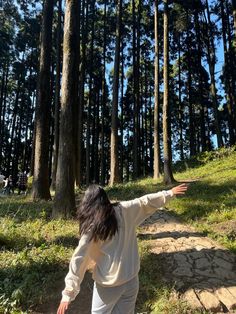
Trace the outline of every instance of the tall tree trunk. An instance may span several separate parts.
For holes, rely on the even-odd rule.
[[[184,158],[183,138],[183,110],[182,105],[183,107],[182,100],[182,93],[181,74],[181,33],[179,33],[178,36],[178,86],[178,93],[179,111],[179,130],[180,138],[179,136],[180,154],[180,159],[183,160]]]
[[[132,15],[133,39],[132,37],[133,43],[133,48],[132,46],[133,54],[133,91],[134,111],[134,117],[133,138],[133,179],[137,179],[138,175],[138,154],[139,156],[138,149],[138,140],[139,136],[138,132],[139,128],[138,121],[139,119],[138,114],[137,93],[138,86],[137,75],[137,42],[136,44],[137,39],[136,32],[137,32],[136,19],[136,9],[135,0],[132,0]]]
[[[186,38],[187,44],[187,58],[188,76],[187,80],[188,82],[188,93],[189,113],[189,144],[190,156],[194,156],[196,152],[195,145],[195,141],[194,122],[194,112],[192,96],[192,85],[191,58],[191,47],[190,36],[190,32],[191,31],[187,30],[187,40]],[[187,12],[188,27],[190,27],[190,23],[189,18],[190,20],[188,8],[186,14]]]
[[[153,141],[153,131],[154,121],[152,105],[152,95],[153,93],[151,88],[152,84],[149,80],[149,88],[148,93],[149,101],[149,142],[150,160],[150,173],[153,173],[154,171],[154,158]],[[160,159],[160,164],[161,162],[161,157]]]
[[[207,15],[207,19],[205,15],[205,19],[206,23],[207,43],[207,57],[209,68],[211,83],[210,91],[213,104],[214,119],[214,123],[217,137],[217,143],[218,147],[222,147],[223,145],[222,134],[220,126],[219,117],[218,107],[219,107],[218,103],[216,86],[215,75],[215,61],[216,63],[215,47],[214,38],[212,30],[212,25],[210,12],[209,7],[208,0],[206,0]]]
[[[77,104],[78,96],[79,64],[78,60],[79,38],[78,27],[79,29],[79,4],[77,0],[66,0],[66,6],[64,28],[63,53],[62,89],[61,98],[61,115],[58,163],[56,181],[56,190],[53,214],[54,217],[69,217],[75,208],[74,181],[75,183],[75,162],[74,133],[74,109]]]
[[[222,24],[222,35],[223,39],[224,55],[225,68],[224,70],[225,80],[225,84],[227,100],[228,116],[229,136],[229,141],[232,146],[234,144],[236,139],[235,138],[233,118],[233,102],[232,91],[230,81],[230,72],[229,65],[230,67],[229,58],[229,53],[227,45],[226,26],[226,19],[225,15],[224,0],[220,1],[221,16]]]
[[[52,30],[53,8],[53,1],[49,0],[45,0],[44,4],[42,25],[41,40],[40,65],[37,92],[37,99],[35,119],[35,147],[34,170],[34,175],[32,193],[32,197],[34,200],[41,199],[47,200],[51,198],[49,188],[49,164],[48,160],[49,156],[49,127],[50,105],[51,105],[50,96],[50,76],[51,53],[52,47]]]
[[[8,149],[7,168],[7,173],[11,173],[12,154],[13,146],[16,132],[15,133],[16,129],[17,117],[19,109],[19,101],[20,95],[21,75],[18,79],[17,85],[16,96],[14,104],[13,115],[12,120],[12,124],[10,128],[9,128],[11,131],[10,139]]]
[[[118,0],[117,9],[117,13],[116,36],[116,40],[115,55],[114,66],[113,89],[112,112],[111,136],[111,157],[110,174],[111,172],[110,179],[110,184],[111,186],[120,181],[119,167],[118,148],[118,107],[119,91],[120,57],[121,30],[122,12],[122,0]]]
[[[172,161],[171,158],[171,148],[170,144],[171,142],[169,130],[170,126],[169,97],[169,17],[168,0],[164,0],[164,57],[164,88],[163,111],[163,135],[164,157],[164,184],[171,184],[175,181],[173,177],[171,166]]]
[[[53,154],[52,175],[51,189],[55,190],[56,184],[56,180],[57,162],[58,158],[59,142],[59,123],[60,101],[60,91],[61,69],[61,31],[62,9],[61,4],[62,6],[62,0],[58,0],[57,25],[57,35],[56,56],[56,65],[55,94],[55,98],[54,119],[54,137]]]
[[[202,50],[201,33],[199,21],[199,12],[195,9],[194,16],[194,20],[196,32],[197,42],[197,51],[198,67],[198,71],[199,93],[199,97],[200,113],[201,117],[200,121],[200,125],[201,133],[200,131],[201,137],[201,146],[202,152],[206,151],[206,134],[205,117],[204,112],[205,114],[205,106],[203,96],[204,90],[203,92],[203,87],[202,66]]]
[[[91,114],[92,104],[94,105],[95,100],[94,97],[94,92],[93,71],[93,64],[94,44],[94,17],[95,11],[94,13],[95,7],[95,1],[93,0],[91,6],[91,19],[92,27],[91,25],[92,30],[91,34],[90,51],[90,55],[89,76],[89,93],[88,100],[87,104],[88,104],[87,117],[87,121],[86,142],[86,183],[87,187],[90,183],[91,179],[91,146],[90,142],[91,132]]]
[[[83,179],[82,168],[83,170],[83,159],[82,152],[84,148],[83,137],[83,129],[84,107],[84,102],[85,80],[86,58],[86,47],[88,32],[88,0],[85,7],[85,0],[82,0],[82,5],[81,12],[82,10],[81,19],[81,29],[82,39],[81,46],[82,44],[81,53],[80,67],[79,90],[79,113],[78,111],[79,117],[79,121],[81,121],[78,126],[77,146],[76,163],[76,183],[77,187],[80,187],[82,183]]]
[[[102,89],[102,99],[101,120],[101,184],[105,186],[105,136],[104,132],[105,128],[105,119],[104,119],[106,104],[106,53],[107,31],[106,27],[107,23],[107,1],[105,1],[104,4],[104,10],[103,31],[103,68]]]
[[[234,46],[233,45],[232,33],[231,30],[232,30],[230,18],[230,12],[228,0],[226,2],[225,0],[226,12],[226,23],[227,27],[228,47],[228,54],[229,62],[230,82],[230,88],[232,92],[233,110],[233,118],[235,137],[235,143],[236,141],[236,72],[236,51]]]
[[[0,168],[2,164],[2,158],[3,154],[2,153],[3,146],[3,142],[5,139],[5,121],[6,105],[8,86],[8,82],[9,66],[9,62],[7,62],[6,65],[5,71],[3,71],[2,86],[1,96],[0,115]]]
[[[158,0],[155,0],[155,16],[154,21],[155,21],[154,25],[155,41],[155,87],[154,91],[155,95],[154,116],[154,179],[156,179],[160,177],[160,143],[159,116],[159,105],[160,101],[159,92],[159,40],[158,35],[159,37],[158,22]]]
[[[121,108],[121,112],[120,131],[121,135],[120,156],[120,178],[121,182],[123,182],[124,164],[124,82],[125,78],[124,67],[124,42],[122,39],[122,48],[121,56],[122,60],[121,61],[121,100],[120,104]]]

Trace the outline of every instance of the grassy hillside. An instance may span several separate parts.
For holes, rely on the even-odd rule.
[[[32,203],[27,197],[15,196],[8,197],[0,196],[0,313],[30,313],[30,309],[36,304],[52,299],[55,287],[63,284],[63,279],[66,273],[70,257],[78,241],[78,225],[76,221],[70,220],[50,220],[50,214],[53,203],[49,202]],[[228,248],[236,252],[236,170],[236,151],[221,150],[215,153],[210,153],[198,156],[198,158],[176,165],[175,179],[179,181],[193,181],[186,196],[173,199],[167,206],[173,213],[185,221],[192,224],[202,231],[215,238]],[[188,310],[184,304],[172,300],[171,289],[161,282],[154,281],[152,274],[161,272],[158,265],[154,265],[148,247],[148,241],[139,241],[142,260],[142,269],[140,275],[141,286],[138,306],[138,310],[144,312],[176,314],[197,313]],[[110,198],[114,200],[121,200],[131,199],[149,193],[170,188],[162,185],[160,180],[155,182],[150,177],[136,182],[122,185],[111,188],[107,188]]]
[[[194,159],[180,163],[175,166],[175,173],[176,185],[183,182],[189,182],[189,188],[186,196],[179,196],[171,201],[167,206],[173,213],[178,216],[184,221],[193,225],[201,231],[216,239],[228,248],[236,252],[236,152],[234,147],[230,149],[222,149],[215,152],[204,153]],[[123,199],[129,199],[164,189],[168,189],[172,186],[167,187],[162,184],[160,180],[155,181],[151,178],[147,178],[136,182],[123,185],[119,185],[114,188],[108,188],[109,195],[114,199],[118,200]]]

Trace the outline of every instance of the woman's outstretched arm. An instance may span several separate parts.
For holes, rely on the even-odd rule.
[[[169,190],[164,190],[156,193],[148,194],[130,201],[121,202],[122,207],[123,207],[126,214],[128,220],[133,221],[137,226],[141,223],[148,217],[153,214],[156,210],[166,204],[170,199],[176,195],[184,195],[188,188],[188,185],[184,183],[173,188]]]

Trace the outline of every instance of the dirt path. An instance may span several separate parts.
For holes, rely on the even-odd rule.
[[[236,305],[236,256],[210,239],[198,232],[188,225],[181,224],[178,220],[165,210],[160,210],[147,220],[143,228],[143,233],[138,236],[151,240],[152,246],[152,253],[158,255],[158,259],[163,261],[164,269],[164,281],[172,282],[180,297],[188,301],[193,308],[209,310],[215,313],[235,313]]]
[[[163,278],[169,283],[173,283],[179,297],[185,299],[193,308],[209,310],[215,313],[235,313],[236,305],[236,259],[235,255],[208,238],[204,236],[189,226],[181,223],[164,209],[157,212],[145,222],[138,237],[150,240],[151,244],[151,251],[164,266]],[[67,314],[89,314],[90,312],[93,284],[90,273],[87,273],[82,285],[81,292],[71,306]],[[54,290],[55,299],[49,304],[45,304],[33,314],[55,314],[57,306],[60,301],[62,286]]]

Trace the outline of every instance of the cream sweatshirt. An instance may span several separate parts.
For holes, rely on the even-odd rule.
[[[136,227],[140,225],[146,218],[153,214],[156,210],[164,205],[173,195],[172,190],[168,190],[146,195],[133,200],[120,202],[115,209],[118,222],[118,232],[110,240],[95,242],[89,240],[91,235],[85,234],[81,236],[78,247],[75,250],[70,262],[69,271],[65,279],[65,288],[62,293],[62,301],[73,301],[80,290],[80,286],[88,265],[91,260],[95,261],[95,266],[93,272],[93,279],[99,284],[103,286],[116,286],[121,285],[133,278],[138,274],[140,267],[140,261],[137,242],[136,231]]]

